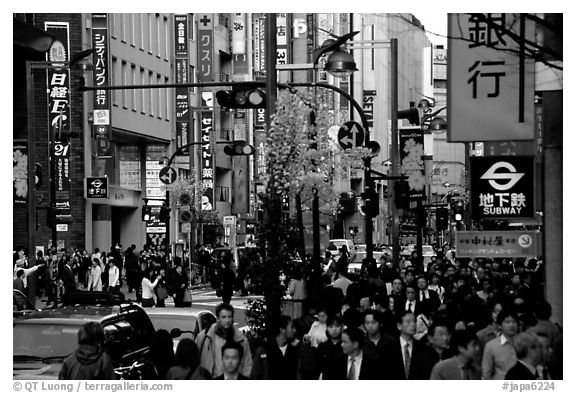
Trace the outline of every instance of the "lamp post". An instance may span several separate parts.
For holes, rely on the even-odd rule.
[[[29,267],[35,266],[36,262],[36,203],[36,186],[34,172],[36,156],[36,130],[35,107],[35,70],[63,69],[72,69],[73,65],[77,69],[84,72],[93,70],[93,64],[85,58],[94,52],[90,49],[81,52],[69,61],[26,61],[27,116],[27,128],[28,150],[27,164],[28,206],[28,247]],[[31,275],[28,280],[28,297],[31,303],[35,305],[36,299],[36,275]],[[50,169],[50,205],[49,214],[53,214],[51,208],[54,203],[55,188],[53,171]],[[50,160],[52,163],[55,141],[55,127],[50,126]],[[55,248],[57,239],[56,222],[55,218],[52,223],[52,243]]]

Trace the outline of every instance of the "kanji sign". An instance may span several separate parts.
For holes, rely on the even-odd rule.
[[[528,218],[534,216],[534,158],[530,156],[492,156],[490,157],[471,157],[471,194],[472,216],[476,218]]]
[[[210,142],[202,145],[201,146],[201,174],[202,186],[204,189],[204,193],[202,197],[202,210],[214,210],[214,188],[215,184],[214,163],[213,149],[212,145],[213,141],[213,124],[214,120],[212,111],[201,111],[201,142]],[[213,106],[213,93],[209,92],[202,92],[202,106]]]
[[[92,46],[95,50],[94,57],[94,63],[93,82],[94,86],[102,86],[110,84],[110,68],[109,59],[108,26],[107,14],[92,14]],[[96,90],[94,93],[94,105],[93,120],[94,134],[96,139],[109,140],[111,135],[110,102],[110,92],[107,90]],[[98,156],[108,156],[106,149],[98,148]]]
[[[519,41],[536,42],[534,21],[521,18],[521,14],[449,14],[448,25],[448,106],[450,110],[448,114],[448,140],[452,142],[477,142],[480,134],[482,141],[515,140],[526,140],[534,138],[534,60],[528,56],[524,59],[519,56],[519,52],[525,50],[519,47]],[[520,62],[525,71],[521,72]],[[522,22],[526,28],[521,29]]]
[[[87,194],[87,198],[104,198],[102,199],[108,198],[108,177],[86,177]]]
[[[537,246],[539,239],[539,233],[535,231],[456,231],[455,242],[456,257],[502,258],[529,257],[534,257],[538,254]]]
[[[401,174],[408,176],[408,181],[410,188],[410,200],[425,199],[425,187],[426,181],[423,157],[424,153],[424,136],[422,130],[418,127],[405,127],[399,129],[400,159],[401,160],[400,167]]]
[[[344,149],[348,149],[362,146],[364,141],[365,134],[363,129],[361,125],[356,122],[350,121],[343,124],[340,128],[338,132],[338,142],[340,146]]]

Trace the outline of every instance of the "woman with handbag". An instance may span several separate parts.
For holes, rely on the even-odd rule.
[[[142,307],[154,307],[154,290],[157,285],[162,278],[161,274],[158,275],[153,283],[151,281],[151,270],[147,269],[144,273],[144,277],[142,280]]]
[[[168,296],[168,287],[165,278],[165,269],[161,268],[158,277],[161,277],[155,289],[155,290],[157,301],[156,307],[165,307],[165,300]]]

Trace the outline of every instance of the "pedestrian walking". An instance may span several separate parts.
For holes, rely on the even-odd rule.
[[[184,307],[184,301],[185,291],[187,291],[188,282],[187,278],[184,273],[181,265],[177,265],[170,277],[170,282],[169,286],[174,302],[175,307]]]
[[[500,327],[501,335],[488,342],[485,347],[482,358],[482,379],[493,380],[501,380],[505,379],[507,371],[515,365],[517,361],[516,353],[512,341],[518,330],[518,316],[509,308],[504,308],[498,315],[497,322]]]
[[[135,246],[134,244],[134,249],[131,247],[126,250],[125,255],[125,261],[126,279],[128,287],[128,292],[131,293],[132,291],[137,289],[140,282],[138,280],[138,272],[139,268],[138,259],[134,252]]]
[[[537,370],[537,366],[542,363],[544,354],[542,345],[535,333],[526,332],[522,332],[514,336],[513,340],[513,344],[518,361],[506,372],[505,379],[508,380],[532,380],[541,379],[541,376]]]
[[[449,359],[443,360],[435,364],[431,372],[430,379],[433,380],[479,380],[481,376],[481,370],[476,366],[475,361],[479,352],[479,348],[478,339],[472,330],[466,329],[467,330],[456,331],[452,337],[452,345],[455,355]]]
[[[230,302],[234,292],[234,286],[236,279],[236,274],[232,271],[230,266],[223,263],[221,265],[221,295],[223,303],[230,304]]]
[[[92,260],[92,265],[90,269],[88,283],[88,291],[102,291],[102,273],[98,257]]]
[[[223,370],[222,374],[214,378],[216,380],[246,380],[251,379],[240,372],[241,359],[243,358],[243,347],[239,344],[235,342],[227,342],[222,348]]]
[[[296,331],[291,318],[285,315],[281,315],[279,324],[276,330],[276,335],[270,339],[261,347],[255,351],[252,371],[250,375],[251,379],[262,380],[296,380],[298,367],[299,354],[298,341],[294,339]]]
[[[115,378],[112,361],[108,354],[104,350],[105,337],[103,328],[98,322],[88,322],[80,327],[78,331],[78,348],[64,360],[59,375],[59,380],[110,380]]]
[[[155,303],[154,302],[154,290],[157,285],[162,277],[160,274],[155,278],[154,282],[151,282],[152,276],[152,269],[148,269],[144,272],[144,276],[141,283],[142,287],[142,307],[153,307]]]
[[[167,380],[180,380],[211,379],[211,376],[207,370],[199,366],[199,354],[198,347],[192,338],[184,338],[178,342],[178,344],[175,355],[175,365],[168,370],[166,377]]]
[[[297,267],[294,272],[293,278],[290,281],[288,285],[288,292],[291,297],[293,308],[292,313],[292,317],[295,319],[302,317],[303,313],[303,303],[306,298],[306,289],[304,281],[304,275],[301,267]]]
[[[64,262],[62,266],[59,271],[60,278],[63,284],[64,289],[64,293],[69,293],[73,292],[77,290],[75,277],[72,268],[73,261],[69,256],[65,256]]]
[[[109,257],[107,261],[108,263],[108,291],[113,292],[120,292],[120,273],[119,269],[116,265],[116,261],[113,257]]]
[[[155,288],[155,292],[157,301],[156,303],[156,307],[165,307],[165,300],[168,296],[168,286],[165,278],[166,274],[165,271],[162,267],[158,275],[159,280]]]
[[[244,375],[250,375],[252,368],[252,357],[248,341],[245,337],[234,324],[234,308],[228,304],[221,303],[216,308],[217,322],[213,324],[207,331],[201,331],[196,340],[200,353],[200,365],[210,372],[210,374],[218,376],[223,374],[223,369],[222,348],[226,342],[231,341],[235,342],[243,347],[243,352],[240,363],[240,373]]]

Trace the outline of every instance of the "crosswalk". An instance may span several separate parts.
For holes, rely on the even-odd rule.
[[[213,306],[218,304],[222,301],[221,297],[218,297],[215,290],[210,288],[206,289],[191,290],[192,301],[193,305],[200,305]],[[240,297],[235,295],[232,297],[231,304],[234,308],[247,309],[249,305],[249,300],[254,300],[262,298],[262,296],[254,296]]]

